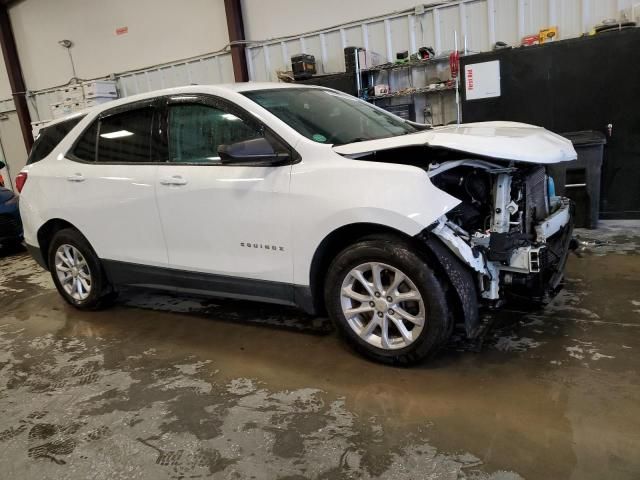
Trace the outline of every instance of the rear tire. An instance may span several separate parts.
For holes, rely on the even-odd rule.
[[[99,259],[87,240],[75,229],[64,229],[55,233],[50,243],[48,255],[48,263],[54,284],[63,298],[71,305],[82,310],[95,310],[107,307],[111,304],[117,295],[105,274]]]
[[[446,299],[446,285],[441,282],[426,262],[407,242],[392,236],[386,236],[361,241],[343,250],[330,265],[325,284],[325,299],[328,312],[339,332],[356,351],[371,359],[388,364],[409,366],[434,354],[447,339],[450,322],[450,313]]]

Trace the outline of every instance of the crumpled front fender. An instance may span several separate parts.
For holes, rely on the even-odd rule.
[[[452,285],[458,300],[457,321],[462,320],[465,326],[465,330],[468,338],[474,338],[481,332],[477,288],[474,276],[470,269],[444,245],[440,239],[427,229],[418,234],[415,238],[425,246],[433,258],[435,268],[440,267],[441,271]]]

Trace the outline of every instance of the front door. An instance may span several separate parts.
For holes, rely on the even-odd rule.
[[[168,101],[166,120],[169,162],[158,167],[157,199],[167,247],[170,267],[179,270],[214,274],[230,285],[237,284],[239,279],[252,279],[258,282],[246,284],[246,288],[258,290],[267,283],[290,284],[292,280],[292,259],[288,197],[291,166],[259,166],[223,164],[217,150],[221,146],[265,136],[277,150],[286,147],[260,125],[226,102],[211,97],[181,96]],[[259,297],[261,293],[248,291],[249,296]]]

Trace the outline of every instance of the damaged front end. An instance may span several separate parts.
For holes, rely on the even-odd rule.
[[[513,298],[541,304],[555,295],[561,286],[564,269],[572,239],[572,207],[569,200],[555,195],[553,185],[546,173],[546,165],[575,160],[576,153],[570,141],[541,127],[512,122],[482,122],[441,127],[412,134],[333,147],[336,152],[349,158],[378,162],[407,164],[426,170],[432,184],[462,202],[416,236],[438,260],[454,289],[461,308],[468,337],[475,337],[481,329],[477,308],[481,305],[496,307]]]
[[[492,306],[498,306],[511,299],[525,299],[529,302],[542,303],[553,297],[560,287],[572,237],[571,202],[566,198],[556,196],[544,166],[477,160],[457,160],[429,166],[429,175],[436,186],[459,199],[462,203],[442,217],[421,234],[421,239],[437,238],[475,273],[480,302]]]

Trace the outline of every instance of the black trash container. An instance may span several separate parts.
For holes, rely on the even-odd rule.
[[[575,203],[575,226],[585,228],[593,229],[597,228],[600,209],[600,196],[601,174],[606,137],[601,132],[593,131],[582,131],[561,134],[571,140],[577,153],[577,160],[553,165],[548,168],[548,172],[554,179],[556,194],[568,197]]]

